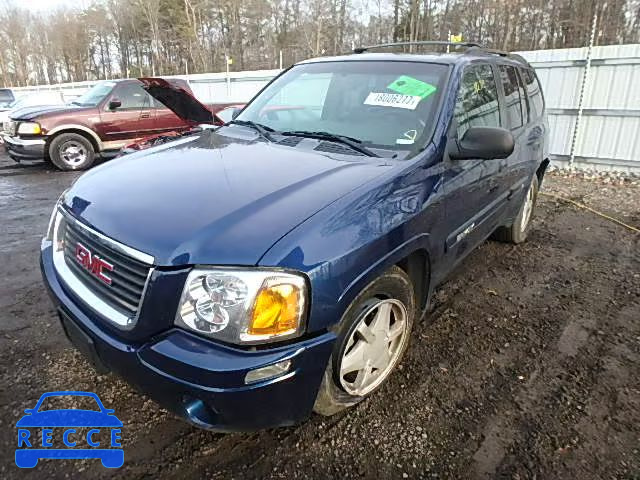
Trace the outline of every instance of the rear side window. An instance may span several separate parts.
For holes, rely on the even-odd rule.
[[[500,116],[496,83],[493,70],[489,64],[467,66],[464,71],[455,107],[455,116],[457,123],[457,129],[458,139],[462,137],[471,126],[479,126],[496,127],[500,126]]]
[[[519,87],[517,72],[515,67],[506,65],[499,65],[498,67],[504,91],[505,97],[507,116],[507,122],[505,127],[512,129],[520,128],[524,123],[524,117],[522,108],[523,98],[520,96],[524,94]]]
[[[531,118],[537,118],[542,114],[544,107],[544,102],[540,85],[536,76],[532,70],[526,69],[522,71],[530,107],[531,113],[530,112]]]

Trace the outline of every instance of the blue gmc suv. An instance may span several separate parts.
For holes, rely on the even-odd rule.
[[[362,401],[387,381],[411,340],[413,323],[428,317],[428,303],[434,289],[468,253],[490,236],[517,244],[526,240],[539,187],[548,164],[548,131],[542,90],[532,67],[521,57],[468,44],[452,44],[454,53],[384,53],[389,44],[356,49],[352,55],[305,61],[290,67],[266,86],[230,123],[217,129],[204,128],[188,136],[107,163],[83,175],[57,202],[42,246],[41,269],[68,338],[101,370],[112,370],[170,410],[198,426],[223,431],[238,431],[293,424],[316,412],[329,415]],[[180,87],[147,83],[147,91],[184,115],[202,119],[205,109]],[[443,42],[416,42],[435,46]]]

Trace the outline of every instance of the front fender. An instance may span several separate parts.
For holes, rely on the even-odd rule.
[[[77,123],[67,123],[56,126],[47,131],[47,136],[50,138],[60,133],[78,131],[80,131],[91,137],[96,145],[97,145],[99,150],[104,149],[102,148],[103,142],[99,137],[92,129],[85,125]]]
[[[314,215],[280,240],[262,257],[259,264],[265,266],[278,266],[305,272],[311,280],[311,303],[308,327],[309,332],[325,329],[338,322],[351,302],[366,285],[386,270],[414,252],[423,251],[429,258],[435,248],[430,230],[440,223],[443,213],[439,206],[441,169],[438,164],[424,168],[421,161],[401,165],[365,189],[357,189]]]
[[[338,303],[346,303],[345,309],[358,294],[361,291],[370,283],[392,266],[397,264],[404,259],[417,252],[422,252],[430,259],[430,253],[429,234],[424,233],[416,236],[397,246],[368,267],[350,283],[344,289],[338,299]]]

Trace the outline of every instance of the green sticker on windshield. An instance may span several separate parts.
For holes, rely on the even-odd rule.
[[[412,77],[404,75],[402,75],[389,85],[388,84],[387,88],[401,94],[413,96],[418,96],[423,99],[434,93],[437,89],[435,86]]]

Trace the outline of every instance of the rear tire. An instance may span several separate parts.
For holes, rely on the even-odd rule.
[[[74,133],[63,133],[53,138],[49,145],[48,153],[52,163],[59,169],[65,171],[82,170],[87,169],[92,166],[95,160],[95,150],[92,143],[88,139],[81,135]]]
[[[358,295],[347,309],[340,322],[335,328],[337,339],[319,390],[314,407],[314,412],[327,416],[332,415],[360,402],[380,388],[384,384],[400,362],[407,347],[415,315],[415,299],[412,284],[406,273],[398,267],[394,266],[372,282]]]
[[[521,243],[525,241],[529,233],[537,199],[539,181],[535,173],[531,182],[518,213],[512,225],[507,227],[501,227],[494,232],[493,237],[496,240],[516,244]]]

